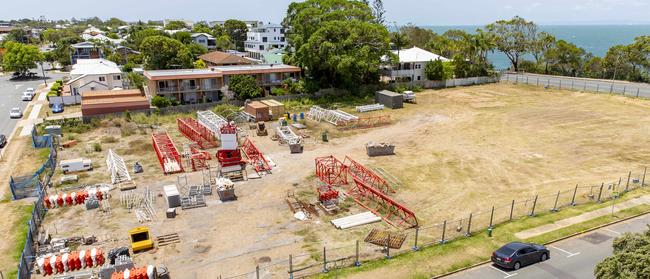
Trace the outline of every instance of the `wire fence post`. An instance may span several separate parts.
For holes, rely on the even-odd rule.
[[[583,91],[586,91],[587,83],[585,80]]]
[[[509,221],[512,221],[513,215],[513,213],[515,201],[514,198],[512,201],[510,214],[509,217]]]
[[[533,203],[532,209],[530,215],[530,216],[534,216],[535,212],[536,204],[537,203],[538,195],[536,195],[534,200]]]
[[[293,263],[292,254],[290,254],[289,257],[289,279],[293,279],[294,278],[293,273]]]
[[[384,258],[389,259],[390,259],[390,248],[389,243],[390,239],[390,235],[389,233],[386,237],[386,246],[385,244],[386,252],[386,257]]]
[[[260,269],[258,264],[256,267],[256,279],[259,279],[260,277]]]
[[[610,95],[613,91],[613,84],[611,84],[610,87]]]
[[[471,227],[472,217],[472,213],[470,213],[468,223],[466,235],[467,237],[471,236]]]
[[[413,251],[418,251],[419,249],[418,244],[419,228],[420,227],[416,227],[415,235],[415,239],[414,246],[412,248]]]
[[[597,202],[601,202],[602,191],[604,186],[604,182],[603,182],[600,187],[598,197]]]
[[[447,222],[445,219],[443,222],[442,237],[440,243],[443,244],[445,243],[445,238],[446,226]]]
[[[356,253],[355,262],[355,266],[359,267],[361,264],[359,260],[359,240],[356,240]]]
[[[643,176],[642,180],[641,187],[644,187],[645,183],[644,185],[646,175],[647,167],[645,167],[644,170]]]
[[[322,272],[325,273],[329,272],[328,271],[327,266],[327,259],[326,250],[326,246],[324,246],[323,249],[323,268]]]
[[[596,93],[599,93],[599,83],[597,83],[597,88]]]
[[[553,212],[557,212],[558,210],[557,205],[559,198],[560,194],[560,190],[558,190],[555,201],[553,209],[550,210]]]
[[[539,79],[537,76],[536,81],[536,85],[539,86]]]
[[[571,205],[574,206],[576,205],[575,200],[578,188],[578,184],[576,184],[572,198],[572,200]]]
[[[571,83],[571,88],[573,91],[574,87],[574,81],[572,78]]]
[[[639,98],[639,94],[640,88],[637,88],[636,98]]]
[[[559,90],[563,89],[562,88],[562,81],[563,80],[559,79]]]
[[[490,217],[489,228],[492,228],[493,226],[493,219],[495,207],[493,205],[492,208]]]
[[[629,171],[627,180],[626,185],[625,192],[627,192],[629,188],[629,186],[631,175],[631,171]]]

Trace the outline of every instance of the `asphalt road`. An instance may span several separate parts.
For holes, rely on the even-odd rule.
[[[9,119],[9,113],[12,107],[20,107],[24,113],[25,108],[29,102],[21,101],[22,93],[28,88],[38,89],[39,85],[44,84],[43,78],[36,80],[21,80],[19,81],[11,80],[11,76],[10,72],[0,76],[0,134],[5,134],[8,138],[20,119]],[[46,72],[47,82],[50,83],[67,75],[62,73]]]
[[[514,74],[504,73],[501,77],[502,81],[525,83],[533,85],[546,86],[563,89],[578,90],[610,94],[618,94],[633,97],[637,97],[650,98],[650,84],[644,83],[636,83],[620,81],[603,80],[595,79],[587,79],[566,77],[542,75],[530,74]]]
[[[456,274],[446,277],[450,279],[472,279],[476,278],[485,279],[519,278],[534,279],[559,278],[564,279],[577,279],[596,278],[593,274],[596,264],[613,253],[612,245],[614,238],[625,232],[640,232],[647,229],[646,225],[650,223],[650,214],[616,224],[547,246],[551,252],[551,258],[545,262],[524,267],[516,271],[504,270],[489,264],[481,266]]]

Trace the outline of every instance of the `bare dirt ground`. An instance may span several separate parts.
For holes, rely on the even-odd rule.
[[[81,142],[73,148],[59,153],[62,160],[81,156],[93,159],[95,170],[79,177],[82,184],[110,181],[103,159],[107,150],[113,148],[124,157],[129,169],[136,160],[144,164],[145,173],[134,176],[140,190],[147,186],[156,194],[157,219],[147,224],[155,235],[178,232],[182,242],[136,255],[135,260],[139,265],[161,263],[167,264],[174,278],[213,278],[218,274],[229,276],[254,271],[256,263],[285,262],[290,254],[307,254],[315,258],[324,244],[329,247],[348,246],[364,236],[373,227],[392,228],[383,223],[345,231],[336,230],[327,222],[334,217],[323,216],[302,222],[294,219],[284,199],[290,189],[306,202],[315,202],[314,157],[332,155],[342,160],[346,154],[369,167],[381,167],[401,179],[403,186],[392,196],[414,211],[424,226],[525,196],[556,191],[581,183],[599,182],[612,175],[643,166],[650,158],[649,147],[644,143],[650,134],[646,124],[649,119],[650,102],[614,96],[562,91],[550,91],[540,88],[495,84],[418,93],[418,105],[407,104],[404,109],[382,112],[391,114],[394,124],[381,128],[339,132],[331,125],[308,122],[310,138],[306,140],[304,154],[289,154],[288,149],[267,137],[252,136],[253,141],[277,166],[270,175],[236,184],[237,202],[220,203],[215,196],[208,197],[208,207],[180,211],[175,219],[164,219],[165,200],[161,197],[163,185],[177,183],[177,176],[163,176],[151,146],[150,130],[140,130],[124,122],[105,121],[97,130],[74,136]],[[134,213],[119,206],[120,190],[112,190],[110,202],[113,211],[110,215],[97,211],[86,211],[81,207],[50,210],[45,225],[57,238],[93,234],[100,238],[104,250],[128,244],[127,231],[138,224]],[[396,156],[367,158],[364,146],[369,141],[396,143]],[[187,140],[177,131],[175,123],[168,121],[164,126],[180,149]],[[278,269],[263,274],[270,278],[284,277],[286,270]],[[320,132],[330,130],[331,141],[327,143],[320,142]],[[352,204],[348,212],[341,213],[338,217],[363,211],[359,206]],[[199,183],[201,176],[197,173],[187,175],[191,183]],[[94,143],[101,144],[102,152],[94,151]]]

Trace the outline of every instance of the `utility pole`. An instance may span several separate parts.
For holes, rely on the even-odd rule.
[[[43,80],[45,84],[46,88],[48,86],[46,77],[44,69],[43,63],[41,60],[40,65],[41,63],[41,68],[43,76]]]

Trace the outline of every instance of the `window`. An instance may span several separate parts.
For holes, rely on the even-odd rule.
[[[417,80],[420,81],[421,80],[421,76],[417,76]]]
[[[260,50],[264,50],[264,46],[262,45],[260,45],[259,48]]]
[[[114,78],[114,80],[121,80],[121,76],[119,75],[115,75]]]
[[[263,42],[267,42],[268,40],[268,38],[267,37],[263,37],[262,40]]]
[[[99,77],[99,81],[101,82],[105,82],[105,77]]]

